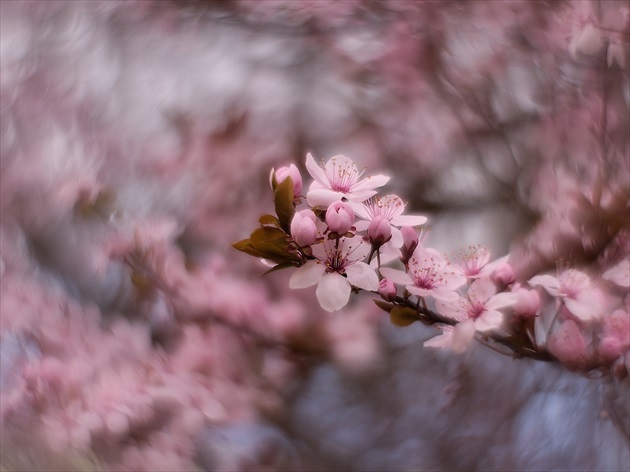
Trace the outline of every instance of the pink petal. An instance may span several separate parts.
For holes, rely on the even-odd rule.
[[[337,273],[334,272],[325,274],[320,280],[317,287],[316,294],[321,307],[328,312],[336,311],[342,308],[348,303],[351,290],[350,284],[346,278]]]
[[[588,321],[599,317],[599,313],[601,309],[599,301],[595,298],[590,298],[587,296],[582,296],[577,299],[572,299],[568,298],[564,299],[565,305],[570,312],[581,320],[584,321]]]
[[[435,304],[438,312],[443,316],[457,320],[464,320],[466,316],[460,300],[448,301],[436,300]]]
[[[454,327],[452,339],[452,347],[454,352],[459,353],[464,352],[468,347],[472,341],[474,337],[475,331],[475,326],[473,320],[466,320],[459,323]]]
[[[496,287],[493,281],[487,278],[479,278],[472,283],[469,288],[468,293],[469,298],[477,300],[484,302],[494,296],[497,292]]]
[[[446,287],[438,287],[431,290],[431,294],[434,298],[447,301],[455,300],[460,297],[458,293]]]
[[[413,280],[406,272],[391,268],[387,267],[381,267],[380,272],[383,276],[387,278],[396,284],[407,285],[412,284]]]
[[[368,190],[370,190],[381,187],[387,183],[390,179],[390,176],[381,175],[377,175],[368,177],[362,180],[352,187],[352,192],[358,192]]]
[[[427,218],[425,216],[415,215],[399,215],[392,218],[391,221],[392,225],[399,226],[418,226],[423,224],[427,222]]]
[[[507,306],[514,305],[518,301],[519,297],[517,293],[502,292],[496,295],[489,299],[485,305],[486,309],[491,310],[496,310]]]
[[[354,224],[355,227],[357,231],[366,231],[370,223],[369,221],[364,221],[360,220],[362,221],[356,221]]]
[[[316,284],[322,277],[326,269],[325,265],[314,260],[310,260],[305,264],[294,271],[289,280],[289,287],[292,289],[306,288]]]
[[[397,228],[393,226],[392,225],[391,231],[392,229],[392,236],[390,241],[393,247],[398,248],[402,247],[404,240],[403,242],[403,237],[401,231]]]
[[[531,278],[528,282],[530,286],[534,286],[538,285],[543,287],[550,294],[555,296],[559,294],[560,284],[559,280],[557,278],[550,275],[540,275]]]
[[[374,270],[368,264],[361,262],[357,262],[345,268],[347,279],[351,284],[365,290],[376,291],[378,290],[379,282],[378,278]]]
[[[316,162],[311,153],[308,153],[306,159],[306,166],[307,170],[313,179],[317,182],[324,186],[329,187],[330,185],[327,177],[325,172]]]
[[[343,193],[334,191],[327,188],[315,188],[315,190],[311,184],[311,186],[307,194],[307,203],[312,207],[327,207],[334,202],[339,201],[344,197]]]
[[[452,348],[453,329],[444,329],[441,335],[436,336],[424,342],[423,346],[427,347],[438,348]]]
[[[491,310],[483,313],[474,321],[474,328],[478,331],[486,331],[494,329],[500,327],[503,321],[503,314],[498,311]]]
[[[353,202],[362,202],[377,194],[377,190],[361,190],[357,191],[353,190],[348,192],[344,195],[347,199]]]

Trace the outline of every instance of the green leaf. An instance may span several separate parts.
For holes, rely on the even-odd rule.
[[[418,320],[418,315],[416,311],[408,307],[403,307],[395,306],[390,312],[390,319],[393,324],[400,327],[404,327],[408,326]]]
[[[377,306],[383,310],[389,314],[394,307],[393,303],[388,303],[380,299],[373,299],[373,301]]]
[[[287,177],[284,181],[278,184],[275,190],[274,198],[275,210],[280,223],[280,227],[287,233],[290,233],[290,225],[295,212],[294,200],[293,183],[291,177]]]

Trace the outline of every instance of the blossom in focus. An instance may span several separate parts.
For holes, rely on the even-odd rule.
[[[414,215],[402,215],[405,205],[400,197],[396,195],[387,195],[383,197],[373,197],[362,203],[351,203],[356,215],[364,221],[358,221],[355,226],[359,232],[367,229],[373,220],[380,217],[386,219],[392,227],[392,244],[399,249],[403,244],[403,236],[401,232],[397,227],[406,226],[412,227],[424,224],[427,220],[426,216]]]
[[[294,189],[294,196],[298,197],[301,193],[303,188],[303,181],[299,170],[295,164],[291,164],[290,166],[285,166],[280,168],[276,170],[272,168],[270,176],[270,183],[273,189],[273,177],[275,174],[275,178],[278,184],[282,183],[287,177],[291,177],[293,183]]]
[[[336,201],[329,206],[326,213],[326,222],[330,230],[343,235],[351,229],[355,219],[355,215],[353,209],[347,203],[340,201]]]
[[[459,298],[455,290],[466,282],[466,278],[460,270],[452,266],[443,256],[433,249],[418,246],[409,262],[407,272],[385,267],[380,270],[381,274],[395,283],[405,285],[407,290],[412,294],[422,297],[432,296],[437,299],[452,300]]]
[[[477,331],[482,332],[493,330],[501,326],[504,316],[499,309],[512,305],[517,301],[517,295],[509,292],[496,293],[495,284],[489,279],[485,278],[476,280],[469,288],[467,294],[451,301],[437,300],[436,306],[440,314],[458,321],[453,330],[452,347],[455,352],[463,352],[469,345]]]
[[[314,180],[310,186],[307,195],[307,202],[312,207],[327,207],[332,203],[345,198],[350,201],[361,202],[376,194],[375,189],[384,185],[389,181],[389,176],[379,175],[360,179],[361,174],[352,160],[342,155],[334,156],[322,167],[316,163],[314,157],[309,153],[306,159],[306,168]]]
[[[573,269],[567,269],[557,277],[549,275],[541,275],[533,277],[528,281],[531,286],[538,285],[542,287],[551,295],[561,300],[569,311],[578,318],[583,321],[587,321],[599,317],[601,310],[601,297],[597,289],[592,286],[592,282],[588,275],[580,271]]]
[[[313,247],[313,254],[317,259],[308,261],[294,272],[289,281],[289,286],[293,289],[310,287],[317,284],[316,296],[322,308],[330,312],[343,308],[348,302],[352,286],[362,289],[376,292],[379,287],[379,280],[373,269],[367,264],[361,261],[369,254],[370,246],[362,241],[343,237],[336,240],[327,240]]]
[[[318,233],[315,221],[317,219],[311,210],[303,210],[295,213],[290,226],[291,235],[296,243],[300,246],[308,246],[314,243],[317,238]]]

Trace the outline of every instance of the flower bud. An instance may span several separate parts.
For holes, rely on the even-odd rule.
[[[403,245],[401,249],[401,260],[405,265],[409,261],[412,256],[414,251],[419,243],[419,238],[418,234],[414,228],[410,226],[403,226],[401,229],[403,240]]]
[[[384,278],[379,283],[379,287],[378,291],[382,298],[387,301],[393,301],[395,298],[397,293],[397,289],[395,285],[391,280]]]
[[[317,238],[317,230],[315,222],[315,214],[310,210],[303,210],[295,213],[291,223],[290,231],[295,242],[301,247],[313,244]]]
[[[536,317],[541,304],[540,296],[536,290],[530,290],[520,287],[513,292],[518,296],[516,303],[512,307],[516,315],[526,318]]]
[[[344,234],[350,230],[354,222],[355,218],[354,212],[349,204],[339,201],[330,204],[326,213],[326,222],[330,230],[341,235]]]
[[[504,287],[511,284],[515,282],[515,276],[513,268],[509,264],[504,262],[500,265],[492,272],[491,277],[492,281],[499,286]]]
[[[374,217],[370,223],[367,230],[367,235],[370,242],[375,245],[380,246],[385,243],[391,239],[392,233],[391,226],[389,220],[383,216],[379,215]]]
[[[276,170],[272,169],[270,182],[273,182],[273,177],[275,174],[275,178],[278,184],[282,183],[287,177],[291,177],[293,183],[294,189],[294,196],[296,197],[300,196],[303,188],[303,183],[301,175],[298,168],[293,163],[289,166],[282,167]]]
[[[561,323],[557,331],[549,336],[547,343],[548,350],[561,362],[577,363],[583,360],[586,353],[586,341],[579,327],[574,321],[569,319]]]

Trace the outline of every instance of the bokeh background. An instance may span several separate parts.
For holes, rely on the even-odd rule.
[[[1,470],[235,471],[629,470],[628,444],[609,418],[614,413],[628,423],[628,380],[612,387],[554,364],[504,358],[480,346],[459,355],[421,347],[435,332],[425,327],[395,328],[366,296],[359,296],[341,313],[325,314],[310,290],[289,291],[284,271],[260,278],[265,266],[229,246],[248,236],[262,213],[272,210],[269,169],[295,162],[302,170],[307,151],[322,159],[344,153],[370,172],[392,175],[387,190],[408,201],[408,212],[429,216],[429,245],[447,253],[472,244],[487,245],[495,258],[508,254],[521,280],[554,268],[559,260],[594,270],[629,254],[629,7],[624,1],[488,1],[252,0],[4,1],[0,3],[0,88]]]

